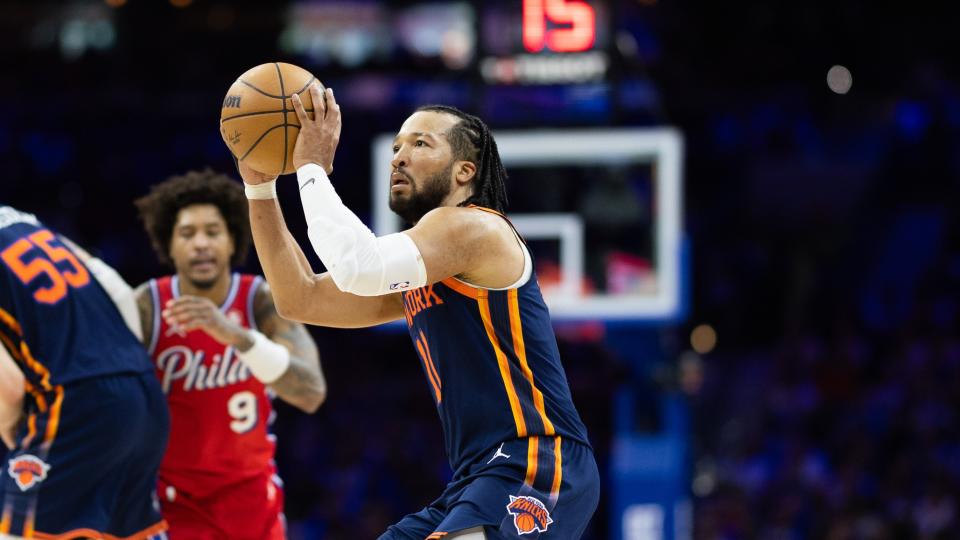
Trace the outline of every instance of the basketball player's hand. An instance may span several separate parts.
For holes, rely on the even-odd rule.
[[[255,185],[276,180],[277,176],[265,174],[255,170],[240,160],[237,164],[238,171],[244,183],[250,185]]]
[[[341,133],[341,115],[339,106],[336,102],[332,90],[328,88],[321,94],[319,83],[315,83],[310,86],[309,90],[314,107],[314,119],[309,117],[298,95],[293,95],[292,100],[295,111],[299,119],[301,126],[293,152],[293,162],[295,167],[299,169],[303,165],[310,163],[315,163],[323,168],[328,175],[332,174],[334,157]]]
[[[253,341],[248,332],[237,323],[232,321],[209,299],[195,296],[185,295],[167,302],[162,314],[166,322],[173,328],[184,332],[188,332],[199,329],[205,332],[221,344],[233,346],[242,351],[246,350],[253,346]]]

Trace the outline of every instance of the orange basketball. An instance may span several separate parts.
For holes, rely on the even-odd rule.
[[[222,138],[235,157],[257,171],[267,174],[287,174],[295,172],[292,160],[292,154],[300,126],[290,98],[298,93],[306,111],[312,117],[313,105],[308,86],[317,79],[309,72],[292,64],[273,62],[259,65],[243,73],[228,90],[221,109],[220,130]]]
[[[535,521],[533,516],[526,513],[522,513],[516,516],[516,524],[521,533],[531,532],[535,527]]]

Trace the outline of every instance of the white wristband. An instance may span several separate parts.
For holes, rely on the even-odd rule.
[[[274,180],[254,185],[244,183],[246,198],[253,200],[262,200],[275,199],[277,198],[276,179]]]
[[[254,345],[245,352],[237,351],[237,355],[249,368],[254,377],[265,384],[271,384],[281,377],[286,371],[290,363],[290,353],[285,347],[272,341],[260,332],[251,329]]]

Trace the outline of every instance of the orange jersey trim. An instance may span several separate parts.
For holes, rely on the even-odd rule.
[[[433,533],[426,537],[426,540],[436,540],[448,534],[447,532],[442,532],[438,531]]]
[[[40,412],[46,414],[48,407],[46,399],[42,393],[31,383],[27,380],[24,380],[24,387],[25,391],[29,393],[34,398]]]
[[[5,506],[3,512],[2,518],[0,518],[0,534],[8,534],[10,530],[12,518],[12,508],[9,502]]]
[[[440,281],[449,288],[462,295],[474,300],[478,299],[481,289],[469,285],[452,277]]]
[[[475,209],[491,214],[498,216],[504,219],[508,224],[514,231],[518,239],[526,246],[526,241],[524,240],[508,217],[504,214],[490,208],[480,206],[471,204],[465,208],[470,208]]]
[[[52,445],[58,430],[64,394],[64,390],[62,386],[58,385],[55,390],[55,397],[50,409],[50,418],[48,419],[46,432],[44,438],[43,445],[48,448]]]
[[[508,293],[508,301],[510,325],[513,339],[513,347],[519,361],[521,370],[531,387],[535,408],[543,423],[546,436],[551,436],[555,434],[555,428],[546,413],[543,394],[535,385],[532,371],[528,365],[522,331],[522,327],[519,309],[518,289],[510,289]]]
[[[472,204],[467,206],[467,208],[475,209],[505,218],[507,217],[503,214],[490,208],[480,206]]]
[[[59,534],[51,534],[36,532],[33,537],[42,540],[72,540],[84,538],[91,538],[97,540],[144,540],[152,536],[165,531],[169,528],[166,520],[161,521],[149,527],[130,536],[124,537],[119,537],[101,532],[91,529],[77,529]]]
[[[48,369],[41,363],[34,358],[26,342],[21,340],[20,347],[20,351],[25,365],[40,377],[40,385],[43,390],[49,392],[53,390],[53,388],[50,383],[50,379],[51,375]]]
[[[28,432],[21,443],[22,448],[28,448],[37,434],[37,429],[36,422],[37,418],[36,413],[31,413],[27,421]]]
[[[7,347],[16,360],[20,361],[25,367],[31,370],[41,378],[41,387],[48,392],[54,390],[50,384],[50,374],[48,369],[35,359],[26,343],[22,338],[22,329],[18,321],[8,312],[0,308],[0,321],[10,328],[21,338],[19,348],[3,334],[0,334],[0,338]]]
[[[520,402],[513,383],[508,360],[501,347],[492,324],[489,302],[486,290],[478,289],[478,301],[480,314],[489,339],[493,347],[516,426],[517,430],[517,436],[521,438],[527,435],[526,424],[520,406]]]
[[[28,393],[33,397],[38,408],[41,413],[46,413],[47,409],[47,401],[43,394],[32,384],[30,380],[25,378],[24,381],[24,391]],[[18,347],[12,343],[6,335],[0,333],[0,340],[9,352],[15,361],[20,364],[25,364]]]
[[[22,336],[22,330],[20,325],[18,321],[8,312],[1,308],[0,309],[0,321],[6,325],[18,335]]]
[[[551,488],[551,499],[555,501],[557,500],[562,480],[562,464],[561,437],[557,436],[554,443],[555,460],[554,469],[554,476]]]
[[[45,456],[49,450],[57,434],[64,395],[64,388],[58,384],[55,388],[55,398],[49,409],[49,414],[41,447],[41,455]],[[31,413],[27,420],[28,432],[20,444],[21,448],[29,448],[38,434],[36,413]],[[22,535],[26,538],[44,538],[35,532],[34,527],[35,517],[32,511],[25,519]],[[86,535],[69,537],[56,536],[50,538],[86,538]],[[95,535],[93,538],[102,538]],[[4,520],[8,517],[5,513]]]
[[[0,333],[0,341],[4,344],[11,355],[17,362],[23,362],[22,358],[19,351],[19,347],[15,345],[9,337],[2,333]]]
[[[524,483],[529,486],[533,486],[535,481],[538,467],[538,457],[539,437],[533,436],[528,439],[528,452],[527,459],[528,461],[526,475]]]

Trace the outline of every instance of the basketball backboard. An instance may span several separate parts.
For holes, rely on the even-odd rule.
[[[685,249],[682,221],[683,194],[682,183],[683,139],[678,131],[668,128],[649,129],[607,129],[508,131],[494,133],[503,162],[508,172],[509,217],[528,242],[535,259],[537,275],[553,317],[559,320],[610,320],[669,321],[681,318],[685,310]],[[403,222],[388,208],[393,134],[377,136],[372,145],[372,190],[373,226],[378,236],[402,230]]]

